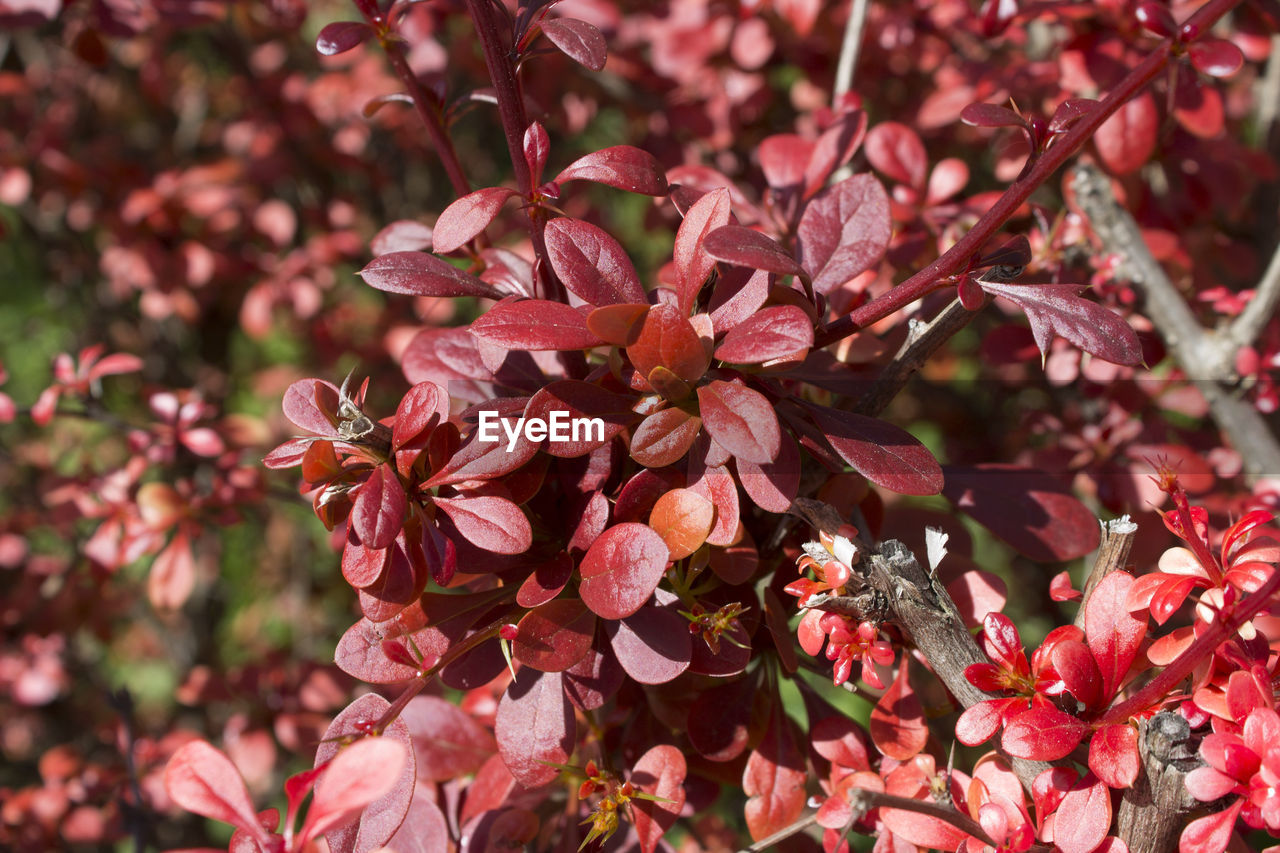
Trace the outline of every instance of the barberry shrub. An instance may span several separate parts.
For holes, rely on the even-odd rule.
[[[11,589],[3,676],[13,695],[2,747],[39,776],[8,779],[0,840],[32,850],[59,843],[207,844],[215,836],[235,851],[721,850],[1220,851],[1280,832],[1278,656],[1280,448],[1267,417],[1275,409],[1280,261],[1265,262],[1276,223],[1274,3],[912,4],[538,2],[154,3],[8,4],[18,70],[5,76],[29,132],[0,170],[0,200],[26,215],[12,227],[50,241],[49,270],[79,282],[88,231],[104,306],[76,359],[63,352],[33,402],[0,394],[0,417],[19,438],[4,465],[49,511],[32,511],[15,489],[0,540]],[[139,130],[125,148],[75,134],[97,106]],[[128,670],[140,659],[168,659],[178,682],[143,691]],[[160,164],[139,161],[162,120],[177,128]],[[64,712],[98,691],[92,734]],[[242,400],[248,390],[280,403],[285,421]]]

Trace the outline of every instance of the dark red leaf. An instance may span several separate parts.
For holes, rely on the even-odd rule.
[[[654,196],[666,195],[667,184],[664,172],[657,159],[647,152],[633,146],[621,145],[595,151],[575,161],[555,178],[555,183],[560,184],[572,180],[588,180],[632,192]]]
[[[548,764],[566,764],[574,750],[576,741],[576,724],[572,708],[566,700],[559,673],[544,673],[529,669],[521,672],[509,686],[499,704],[496,717],[495,730],[499,753],[516,781],[528,788],[536,788],[548,784],[559,775],[559,770]]]
[[[593,305],[628,304],[645,303],[646,294],[633,265],[622,246],[604,230],[587,222],[567,217],[560,217],[550,221],[546,227],[547,256],[556,274],[571,292]]]
[[[627,677],[611,650],[597,646],[591,646],[584,658],[563,673],[566,696],[578,708],[584,710],[597,710],[616,693]]]
[[[605,629],[612,649],[624,671],[634,680],[642,684],[664,684],[674,679],[688,668],[691,660],[691,639],[686,620],[668,607],[645,605],[633,614],[619,621],[605,622]]]
[[[1089,743],[1088,765],[1091,771],[1109,787],[1119,789],[1130,788],[1136,780],[1141,768],[1137,730],[1127,724],[1102,726],[1094,734]]]
[[[653,853],[665,832],[671,828],[683,808],[686,797],[683,782],[687,773],[687,764],[681,751],[671,745],[658,745],[649,749],[634,764],[629,781],[641,791],[661,799],[657,800],[636,799],[632,801],[633,822],[643,853]]]
[[[1040,284],[1024,285],[980,280],[979,284],[986,292],[1009,299],[1025,311],[1040,352],[1046,357],[1054,336],[1058,335],[1099,358],[1119,364],[1136,364],[1141,361],[1142,353],[1136,334],[1125,320],[1111,310],[1078,296],[1080,286]]]
[[[674,463],[685,456],[697,437],[701,428],[702,420],[678,407],[671,407],[651,414],[637,427],[632,436],[630,454],[637,462],[649,468],[661,468]]]
[[[582,552],[588,549],[595,541],[608,525],[610,501],[600,489],[591,493],[579,515],[580,516],[569,540],[567,547],[570,551]]]
[[[560,672],[573,666],[585,656],[592,643],[595,631],[596,616],[584,606],[583,602],[576,599],[558,599],[543,604],[526,614],[518,624],[518,634],[512,642],[512,652],[516,660],[535,669],[547,672]]]
[[[1015,466],[990,464],[965,468],[948,466],[943,494],[957,506],[1021,553],[1036,561],[1061,562],[1086,555],[1098,547],[1099,525],[1092,512],[1057,481],[1045,473]]]
[[[690,743],[699,754],[713,762],[733,761],[747,748],[752,706],[759,684],[755,677],[747,677],[714,686],[700,694],[689,709],[687,731]]]
[[[715,352],[715,357],[723,361],[742,364],[758,364],[781,358],[793,358],[800,354],[806,355],[814,340],[812,320],[801,308],[791,305],[769,307],[756,313],[741,324],[731,329]]]
[[[765,271],[750,271],[737,267],[729,267],[722,270],[722,274],[718,277],[711,298],[710,306],[713,325],[717,333],[730,330],[753,315],[764,303],[768,297],[771,276]]]
[[[1110,574],[1096,587],[1086,603],[1084,623],[1089,648],[1096,659],[1102,676],[1104,697],[1110,699],[1119,690],[1139,650],[1147,632],[1146,618],[1139,619],[1129,612],[1126,602],[1129,591],[1135,580],[1126,572],[1118,571]]]
[[[805,806],[805,782],[804,759],[797,747],[791,725],[779,703],[775,703],[763,740],[751,754],[744,769],[742,786],[749,799],[745,807],[745,817],[749,833],[754,841],[758,841],[791,824],[799,818]]]
[[[391,556],[391,548],[376,549],[365,546],[352,537],[353,531],[348,531],[348,538],[342,554],[341,569],[344,579],[355,588],[363,588],[371,585],[381,576]]]
[[[376,257],[396,252],[419,252],[430,249],[432,245],[432,228],[415,220],[396,220],[381,229],[370,242],[370,250]]]
[[[448,297],[465,296],[500,299],[503,295],[490,285],[431,254],[421,252],[397,251],[382,255],[372,261],[358,273],[372,287],[388,292],[420,296]]]
[[[1193,66],[1202,73],[1217,78],[1224,78],[1234,75],[1243,65],[1244,57],[1239,47],[1227,40],[1218,38],[1204,38],[1193,43],[1188,47],[1187,52]]]
[[[579,567],[581,578],[580,595],[589,608],[604,619],[617,620],[634,614],[648,601],[665,571],[669,556],[668,548],[659,535],[646,525],[634,523],[622,523],[608,529],[594,542],[583,558]]]
[[[709,232],[703,240],[703,249],[711,257],[717,260],[750,268],[785,275],[801,275],[803,271],[799,263],[773,238],[747,227],[736,225],[725,225]]]
[[[1012,756],[1042,761],[1055,761],[1069,755],[1090,731],[1089,726],[1076,718],[1052,707],[1036,706],[1014,716],[1005,726],[1002,737],[1002,745]]]
[[[470,333],[477,338],[509,349],[540,350],[574,350],[591,348],[604,343],[588,329],[584,315],[573,307],[548,300],[507,298],[495,305],[470,325]]]
[[[705,194],[689,208],[677,232],[674,247],[674,261],[679,311],[687,315],[696,303],[698,293],[714,267],[715,261],[703,248],[706,235],[711,231],[728,224],[730,219],[730,195],[726,188],[718,188]]]
[[[317,37],[316,48],[319,53],[325,56],[337,55],[356,47],[372,37],[373,31],[370,26],[362,22],[334,22],[323,27]]]
[[[927,173],[927,154],[918,134],[908,126],[895,122],[883,122],[870,129],[864,144],[864,151],[871,165],[893,180],[917,189],[924,189]]]
[[[810,405],[806,408],[812,413],[816,424],[838,454],[856,470],[872,482],[901,494],[925,495],[939,493],[943,487],[942,469],[927,448],[907,432],[882,420],[822,406]]]
[[[166,767],[164,778],[165,790],[175,803],[188,811],[232,825],[251,834],[257,840],[266,844],[267,834],[260,824],[243,780],[235,766],[227,756],[205,741],[193,741],[181,747],[173,756]]]
[[[960,117],[963,122],[972,126],[985,127],[1022,126],[1026,123],[1021,116],[1009,108],[997,104],[981,103],[967,105],[961,113]]]
[[[457,450],[443,467],[433,473],[426,485],[430,487],[460,483],[475,480],[492,480],[515,471],[527,463],[537,455],[539,444],[525,439],[523,430],[519,430],[515,446],[509,449],[508,426],[515,430],[519,417],[504,415],[498,419],[507,425],[500,424],[496,430],[491,429],[490,438],[495,430],[498,434],[497,440],[481,441],[481,429],[475,430],[464,444]]]
[[[535,120],[526,130],[523,140],[523,152],[531,177],[531,184],[535,186],[539,185],[549,155],[550,147],[549,137],[543,125]]]
[[[561,380],[550,384],[536,393],[529,401],[524,413],[525,419],[537,419],[548,423],[550,432],[543,449],[552,456],[570,458],[584,455],[609,442],[637,417],[631,408],[635,400],[628,396],[608,391],[595,384],[577,380]],[[579,419],[599,419],[603,426],[581,429],[570,422]],[[563,438],[551,438],[562,434]]]
[[[1109,831],[1112,815],[1110,795],[1107,785],[1088,774],[1068,792],[1054,814],[1054,845],[1064,853],[1090,853],[1102,843]]]
[[[582,20],[571,18],[549,18],[543,20],[541,27],[544,34],[555,46],[575,61],[593,71],[603,71],[607,57],[607,48],[605,38],[594,25]]]
[[[528,550],[532,540],[532,532],[527,518],[518,506],[508,499],[498,496],[481,496],[466,498],[433,498],[433,502],[447,514],[459,531],[468,541],[485,550],[500,554],[518,554]]]
[[[1139,169],[1149,158],[1156,146],[1160,122],[1154,99],[1150,92],[1143,92],[1127,102],[1103,123],[1094,134],[1093,141],[1099,156],[1106,168],[1114,175],[1126,175]]]
[[[433,429],[439,424],[448,420],[450,411],[450,400],[448,392],[441,386],[433,382],[422,382],[414,385],[402,398],[397,408],[396,420],[392,432],[392,450],[398,450]]]
[[[909,655],[904,654],[901,659],[898,675],[876,704],[871,713],[869,729],[872,740],[881,752],[900,761],[907,761],[923,750],[928,738],[928,731],[920,701],[909,683]]]
[[[739,481],[753,502],[763,510],[778,513],[786,512],[798,493],[801,470],[801,458],[794,439],[789,434],[783,433],[780,439],[779,454],[773,462],[761,465],[741,459],[735,461]]]
[[[717,442],[736,457],[759,464],[766,464],[777,458],[780,450],[781,433],[775,409],[762,394],[739,382],[716,380],[698,387],[697,394],[700,414],[707,430]]]
[[[407,497],[402,483],[392,467],[386,464],[377,466],[357,492],[351,514],[351,526],[364,546],[374,549],[382,549],[390,547],[401,530],[407,512]]]
[[[1160,2],[1140,2],[1134,12],[1135,18],[1147,31],[1161,38],[1173,38],[1177,31],[1177,24],[1170,10]]]
[[[443,255],[459,249],[485,230],[497,216],[508,199],[517,194],[515,190],[503,187],[490,187],[477,190],[455,200],[441,212],[433,228],[433,250]]]
[[[847,111],[819,137],[804,171],[803,196],[807,198],[820,190],[834,171],[849,161],[863,141],[867,125],[867,116],[862,110]]]
[[[1084,98],[1074,98],[1062,102],[1055,110],[1048,126],[1050,133],[1057,134],[1064,133],[1081,118],[1097,106],[1098,102],[1092,99]]]
[[[572,575],[574,567],[573,559],[566,553],[562,553],[539,565],[526,579],[517,592],[516,601],[521,607],[532,608],[551,600],[564,589]]]

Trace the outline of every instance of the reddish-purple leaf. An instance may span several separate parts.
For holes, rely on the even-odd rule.
[[[275,448],[263,458],[264,466],[271,469],[279,469],[295,467],[301,464],[314,442],[310,437],[289,440]]]
[[[407,509],[407,499],[403,485],[391,465],[379,465],[372,472],[356,494],[351,514],[351,526],[364,546],[374,549],[383,549],[391,546],[403,525]]]
[[[673,464],[686,455],[701,430],[701,419],[679,408],[671,407],[651,414],[637,427],[632,436],[630,454],[637,462],[649,468],[659,468]]]
[[[544,34],[556,47],[575,61],[593,71],[603,71],[607,57],[607,48],[605,38],[594,25],[582,20],[571,18],[550,18],[543,20],[541,27]]]
[[[1062,102],[1055,110],[1050,120],[1048,127],[1049,132],[1055,134],[1064,133],[1081,118],[1097,106],[1098,102],[1094,99],[1082,98],[1074,98]]]
[[[688,668],[691,660],[692,644],[686,620],[668,607],[646,605],[620,621],[607,621],[604,627],[614,653],[625,673],[640,684],[664,684],[674,679]]]
[[[757,364],[807,353],[814,340],[812,321],[802,309],[793,305],[770,306],[756,313],[741,324],[731,329],[715,352],[715,357],[723,361],[741,364]]]
[[[595,151],[575,161],[553,180],[559,185],[571,180],[588,180],[631,192],[653,196],[664,196],[668,189],[664,171],[655,157],[647,152],[633,146],[621,145]]]
[[[869,727],[871,739],[881,752],[900,761],[908,761],[923,749],[928,739],[928,729],[925,722],[923,708],[909,681],[909,655],[903,654],[897,677],[877,702],[871,713]]]
[[[780,446],[781,434],[777,416],[773,406],[763,395],[739,382],[716,380],[698,387],[697,394],[700,414],[708,432],[722,446],[736,457],[759,464],[766,464],[777,458]]]
[[[798,493],[801,470],[801,458],[794,439],[786,433],[781,436],[779,454],[773,462],[760,465],[741,459],[735,461],[739,481],[753,502],[763,510],[778,513],[786,512]]]
[[[1135,171],[1144,165],[1156,147],[1160,123],[1159,115],[1152,93],[1145,91],[1125,103],[1094,132],[1093,141],[1099,156],[1106,168],[1114,175],[1125,175]]]
[[[530,180],[533,186],[538,186],[549,155],[550,147],[549,137],[543,125],[535,120],[526,130],[523,140],[523,154],[531,176]]]
[[[874,266],[883,257],[891,232],[889,199],[882,185],[870,174],[855,175],[820,193],[807,205],[797,230],[796,250],[802,265],[812,278],[815,291],[827,293]]]
[[[717,279],[710,302],[711,316],[716,333],[726,332],[751,317],[764,303],[768,297],[771,276],[765,271],[750,271],[737,267],[727,267]]]
[[[500,299],[503,295],[490,285],[431,254],[420,252],[398,251],[378,256],[358,273],[371,287],[388,292],[420,296],[451,297],[466,296]]]
[[[507,298],[495,305],[471,324],[470,331],[477,339],[510,349],[539,350],[575,350],[591,348],[604,343],[588,329],[584,315],[573,307],[549,300]]]
[[[364,545],[354,538],[354,530],[349,530],[347,541],[344,547],[341,562],[341,569],[344,579],[355,588],[363,588],[372,585],[383,573],[391,556],[391,548],[376,549]]]
[[[575,513],[579,518],[566,547],[571,551],[585,552],[609,524],[610,502],[603,491],[595,490],[587,499],[580,513]]]
[[[689,710],[687,731],[690,743],[699,754],[712,761],[720,762],[733,760],[745,750],[748,744],[752,704],[759,687],[758,679],[747,677],[714,686],[699,695]]]
[[[525,420],[540,420],[548,423],[548,439],[542,448],[552,456],[567,458],[582,456],[609,442],[638,417],[631,409],[635,399],[628,396],[611,392],[595,384],[577,380],[561,380],[547,385],[531,397],[524,413]],[[599,419],[600,426],[573,422],[583,419]]]
[[[973,103],[964,108],[959,116],[964,123],[974,126],[985,127],[1024,126],[1025,122],[1021,116],[1009,108],[997,104],[983,103]]]
[[[1108,787],[1122,789],[1131,787],[1136,780],[1141,768],[1137,730],[1126,724],[1104,726],[1094,733],[1089,745],[1088,766]]]
[[[804,759],[797,747],[790,722],[780,706],[775,704],[764,738],[748,759],[743,774],[742,788],[749,798],[744,811],[748,829],[753,841],[759,841],[797,820],[803,811],[805,802],[805,782]]]
[[[705,194],[689,208],[677,232],[674,245],[674,261],[679,310],[683,314],[689,314],[696,302],[699,291],[714,267],[715,262],[702,247],[707,233],[730,223],[730,197],[727,188],[718,188]]]
[[[358,46],[373,36],[373,31],[370,26],[362,22],[348,22],[331,23],[322,28],[317,38],[316,48],[319,53],[325,56],[337,55],[354,48]]]
[[[320,435],[337,438],[338,434],[335,426],[338,403],[338,388],[331,383],[316,379],[303,379],[291,384],[284,394],[282,405],[284,413],[289,420],[301,429]],[[323,405],[317,401],[324,400]]]
[[[1129,611],[1125,602],[1135,579],[1126,572],[1117,571],[1108,575],[1094,590],[1086,604],[1084,623],[1088,646],[1097,661],[1102,676],[1104,697],[1110,699],[1119,690],[1148,631],[1144,611],[1141,620]]]
[[[559,217],[548,222],[545,233],[548,259],[553,269],[568,290],[592,305],[629,304],[646,303],[646,294],[633,265],[622,246],[604,230],[587,222],[567,217]]]
[[[970,467],[947,467],[943,494],[949,500],[1018,551],[1034,560],[1045,562],[1061,562],[1086,555],[1097,547],[1100,526],[1092,512],[1055,479],[1040,471],[1008,465],[989,464]]]
[[[455,251],[483,232],[497,216],[506,201],[517,194],[515,190],[503,187],[490,187],[477,190],[457,199],[441,212],[433,229],[433,250],[438,253],[445,254]]]
[[[862,110],[856,110],[845,113],[819,137],[804,172],[803,196],[807,198],[820,190],[834,171],[849,161],[863,141],[867,126],[867,116]]]
[[[505,427],[501,423],[495,428],[491,427],[491,438],[494,431],[498,434],[496,440],[482,442],[479,429],[475,430],[468,439],[452,456],[425,484],[429,487],[461,483],[474,480],[492,480],[515,471],[527,463],[537,455],[539,444],[525,439],[522,429],[514,447],[508,449],[509,441]],[[502,416],[499,420],[514,428],[519,417]]]
[[[669,559],[669,551],[662,539],[654,530],[643,524],[623,523],[608,529],[594,542],[581,561],[579,568],[581,578],[580,595],[589,608],[604,619],[615,620],[632,615],[647,602],[662,577]]]
[[[566,764],[574,750],[576,741],[576,725],[573,711],[566,699],[560,674],[539,672],[527,668],[508,687],[497,709],[495,731],[499,753],[515,780],[527,788],[537,788],[552,782],[559,774],[559,770],[549,764]]]
[[[528,550],[532,540],[532,532],[527,518],[518,506],[506,498],[495,495],[465,498],[433,498],[433,502],[447,514],[460,533],[470,542],[487,551],[500,554],[519,554]]]
[[[674,823],[683,808],[686,797],[683,782],[687,773],[687,763],[681,751],[671,745],[658,745],[649,749],[634,764],[629,780],[638,790],[661,799],[657,800],[637,799],[632,800],[633,825],[640,842],[642,853],[653,853],[663,835]]]
[[[811,159],[816,143],[796,134],[785,133],[768,136],[760,142],[757,154],[766,182],[774,190],[794,189],[803,181],[805,170]]]
[[[521,607],[532,608],[554,599],[567,584],[573,573],[574,563],[569,554],[562,552],[551,559],[539,565],[526,579],[521,585],[517,593],[516,600]]]
[[[758,231],[740,225],[726,225],[709,232],[703,240],[703,249],[711,257],[717,260],[753,269],[787,275],[799,275],[803,273],[800,264],[774,239]]]
[[[1142,27],[1152,34],[1162,38],[1173,38],[1177,32],[1177,23],[1169,9],[1164,4],[1157,2],[1140,2],[1134,12],[1134,16]]]
[[[1239,47],[1227,40],[1218,38],[1206,38],[1193,42],[1186,50],[1193,66],[1202,73],[1217,78],[1224,78],[1234,75],[1243,65],[1244,57]]]
[[[496,743],[488,730],[455,704],[435,696],[418,696],[411,700],[399,716],[407,724],[412,740],[419,779],[442,782],[456,777],[475,773],[496,750]]]
[[[450,411],[450,401],[448,392],[435,382],[422,382],[414,385],[402,398],[397,408],[396,420],[392,432],[392,450],[398,450],[433,429],[439,424],[448,420]]]
[[[335,662],[342,671],[362,681],[377,684],[399,683],[415,677],[419,668],[388,658],[383,645],[402,633],[398,628],[399,618],[390,622],[375,623],[364,617],[348,629],[339,640],[334,652]],[[446,650],[449,640],[436,629],[428,628],[412,633],[413,645],[427,657],[420,665],[430,667],[442,652]]]
[[[205,741],[194,741],[184,745],[171,758],[166,768],[164,778],[165,789],[172,800],[187,811],[230,824],[249,833],[261,843],[267,843],[267,834],[260,824],[247,790],[238,770],[228,757]]]
[[[1110,828],[1112,815],[1110,792],[1105,784],[1088,774],[1068,792],[1054,813],[1054,846],[1064,853],[1091,853],[1104,841]]]
[[[324,835],[334,853],[364,853],[381,847],[395,833],[407,814],[414,789],[416,776],[409,730],[403,720],[395,719],[380,738],[362,738],[368,724],[378,720],[391,706],[386,700],[375,694],[366,694],[348,705],[328,727],[317,750],[315,764],[317,768],[333,760],[318,781],[302,832],[302,839]],[[357,743],[339,751],[343,740],[360,737]],[[357,744],[372,744],[352,753]]]
[[[937,494],[943,487],[942,471],[933,455],[916,439],[905,431],[880,419],[811,404],[808,409],[813,415],[814,421],[828,441],[841,457],[871,482],[902,494],[922,495]]]
[[[716,508],[715,524],[706,539],[710,545],[727,546],[738,540],[740,507],[736,482],[725,466],[707,466],[702,461],[690,465],[689,489],[710,500]]]
[[[1025,311],[1034,337],[1043,355],[1047,357],[1050,345],[1055,335],[1059,335],[1084,350],[1102,359],[1119,364],[1138,364],[1142,357],[1141,348],[1135,332],[1123,318],[1106,308],[1079,296],[1080,286],[1041,284],[1024,285],[980,280],[979,284],[986,292],[1009,299]]]
[[[415,789],[408,813],[400,827],[388,842],[386,848],[400,853],[433,853],[449,849],[449,825],[447,819],[432,799],[431,786],[418,784]]]
[[[518,624],[518,634],[512,642],[512,651],[515,659],[532,668],[546,672],[559,672],[571,668],[585,656],[592,643],[595,631],[596,616],[577,599],[558,599],[543,604],[527,613]]]
[[[584,710],[597,710],[616,693],[627,677],[613,653],[599,645],[593,645],[579,662],[563,673],[566,695],[575,707]]]
[[[883,122],[870,129],[864,144],[864,151],[871,165],[894,181],[920,190],[924,187],[927,174],[927,154],[923,144],[916,132],[906,125],[895,122]]]
[[[1001,741],[1004,748],[1015,757],[1044,761],[1054,761],[1069,755],[1090,731],[1090,727],[1077,718],[1052,707],[1037,706],[1029,709],[1012,718],[1005,726]]]

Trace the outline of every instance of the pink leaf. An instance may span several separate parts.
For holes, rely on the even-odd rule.
[[[175,611],[187,601],[196,585],[196,567],[189,540],[185,532],[180,530],[169,544],[156,558],[149,573],[147,586],[148,598],[154,609],[165,611]]]
[[[1154,98],[1150,92],[1143,92],[1127,102],[1101,125],[1092,137],[1099,156],[1108,171],[1117,176],[1129,174],[1140,168],[1148,159],[1156,146],[1160,122]]]
[[[387,292],[420,296],[446,297],[465,296],[499,299],[503,295],[490,285],[431,254],[412,251],[394,251],[377,257],[362,269],[359,274],[370,286]]]
[[[180,748],[170,760],[165,770],[164,783],[169,797],[182,808],[200,815],[230,824],[249,833],[262,844],[267,842],[267,833],[260,825],[242,778],[229,758],[205,741],[193,741]]]
[[[389,548],[403,527],[407,509],[407,497],[402,483],[392,467],[386,464],[377,466],[357,492],[351,514],[351,525],[362,544],[369,548],[380,549]]]
[[[1089,726],[1075,717],[1051,707],[1036,706],[1015,716],[1006,724],[1002,737],[1002,745],[1012,756],[1034,760],[1054,761],[1069,755],[1090,731]]]
[[[594,25],[582,20],[570,18],[553,18],[544,20],[541,25],[544,35],[559,49],[575,61],[593,71],[600,72],[605,66],[607,55],[607,47],[604,37]]]
[[[759,270],[785,275],[801,275],[803,271],[799,263],[773,238],[747,227],[736,225],[726,225],[707,233],[702,246],[709,256],[720,261]]]
[[[637,304],[646,302],[646,295],[635,269],[622,246],[604,230],[587,222],[561,216],[546,224],[547,257],[553,269],[567,289],[587,302],[598,306],[630,303]]]
[[[1054,845],[1064,853],[1092,853],[1105,839],[1111,824],[1112,810],[1109,790],[1103,782],[1089,774],[1068,792],[1054,814]]]
[[[355,48],[373,36],[373,28],[362,22],[336,22],[324,26],[317,37],[316,48],[319,53],[325,56],[333,56]]]
[[[696,302],[698,294],[714,267],[715,261],[702,247],[708,233],[729,223],[730,217],[730,195],[726,188],[718,188],[705,194],[689,208],[677,232],[674,247],[674,262],[677,280],[676,288],[679,298],[679,310],[685,314],[689,313]]]
[[[907,432],[882,420],[823,406],[810,405],[806,408],[813,414],[815,423],[840,456],[870,481],[901,494],[921,495],[936,494],[943,489],[942,469],[927,448]]]
[[[1138,747],[1138,732],[1130,725],[1111,725],[1100,728],[1090,740],[1088,762],[1089,769],[1110,788],[1122,789],[1131,787],[1136,780],[1141,768],[1141,760]]]
[[[394,739],[378,737],[360,740],[340,752],[329,764],[316,785],[312,802],[299,841],[302,846],[310,840],[351,822],[368,806],[393,790],[410,760],[404,744]],[[412,780],[400,815],[402,821],[412,794]],[[394,833],[399,824],[398,819],[386,837]]]
[[[814,340],[812,321],[802,309],[793,305],[768,307],[756,313],[741,324],[731,329],[715,352],[715,357],[723,361],[741,364],[759,364],[776,359],[806,355]]]
[[[1120,688],[1147,632],[1146,619],[1136,619],[1127,609],[1126,599],[1135,579],[1125,572],[1117,571],[1109,575],[1095,588],[1086,605],[1084,624],[1089,648],[1097,661],[1103,680],[1103,694],[1105,698],[1113,697]]]
[[[477,338],[509,349],[542,350],[578,350],[599,346],[603,342],[588,329],[584,315],[573,307],[548,300],[507,298],[495,305],[470,325],[470,333]]]
[[[870,129],[863,147],[868,160],[872,166],[895,181],[917,189],[923,189],[927,171],[927,155],[919,136],[908,126],[895,122],[883,122]]]
[[[466,539],[484,550],[500,554],[520,554],[528,549],[532,540],[532,532],[527,518],[517,505],[505,498],[497,496],[481,496],[469,498],[433,498],[433,502],[445,512]]]
[[[536,788],[548,784],[559,775],[559,770],[548,764],[563,764],[568,762],[576,741],[576,725],[572,708],[566,700],[560,674],[537,672],[531,669],[522,671],[510,685],[499,703],[496,716],[495,731],[499,753],[510,772],[520,784],[528,788]]]
[[[771,463],[780,453],[781,431],[774,408],[762,394],[739,382],[715,380],[697,388],[697,394],[700,414],[707,431],[723,448],[739,458],[759,464]]]
[[[1232,833],[1245,800],[1239,797],[1229,808],[1197,819],[1189,823],[1182,832],[1179,842],[1179,853],[1213,853],[1229,849]]]
[[[814,289],[820,293],[827,293],[871,268],[883,258],[891,233],[889,199],[882,185],[870,173],[853,176],[818,194],[806,207],[797,231],[796,249],[803,267],[812,276]]]
[[[880,698],[871,712],[869,729],[873,742],[882,753],[900,761],[908,761],[925,747],[929,734],[920,700],[910,686],[908,672],[908,656],[904,654],[895,680]]]
[[[414,220],[396,220],[380,230],[370,242],[370,248],[375,257],[396,252],[419,252],[430,249],[432,245],[432,228]]]
[[[517,194],[515,190],[502,187],[491,187],[477,190],[455,200],[440,213],[433,230],[433,250],[438,253],[445,254],[455,251],[483,232],[497,216],[508,199]]]
[[[632,192],[654,196],[666,195],[668,189],[665,174],[659,162],[651,154],[633,146],[621,145],[595,151],[575,161],[553,180],[559,185],[571,180],[588,180]]]
[[[681,751],[670,745],[658,745],[649,749],[635,762],[629,781],[641,791],[659,797],[662,801],[634,799],[631,804],[635,829],[640,841],[642,853],[653,853],[660,839],[674,823],[684,805],[686,796],[683,784],[687,771],[686,761]]]
[[[634,523],[622,523],[608,529],[594,542],[582,559],[579,570],[581,575],[580,595],[589,608],[602,618],[616,620],[635,614],[649,599],[665,571],[669,556],[667,547],[658,534],[646,525]]]

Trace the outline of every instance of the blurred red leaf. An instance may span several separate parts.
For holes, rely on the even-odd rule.
[[[348,22],[332,22],[322,28],[316,39],[316,48],[319,53],[325,56],[334,56],[355,48],[373,36],[373,31],[370,26],[362,22]]]
[[[1094,134],[1093,141],[1098,154],[1104,165],[1113,175],[1121,176],[1134,172],[1144,164],[1155,149],[1160,124],[1158,111],[1151,92],[1143,92],[1127,102],[1101,125]]]
[[[605,67],[607,56],[607,48],[605,38],[594,25],[582,20],[571,18],[549,18],[543,20],[541,27],[544,34],[556,47],[575,61],[593,71],[599,72]]]
[[[868,132],[864,145],[864,151],[871,165],[893,180],[917,189],[923,189],[927,174],[927,154],[923,144],[916,132],[904,124],[890,121],[877,124]]]
[[[169,797],[182,808],[200,815],[230,824],[250,834],[261,843],[267,843],[267,833],[258,822],[256,813],[242,778],[229,758],[206,741],[193,741],[183,746],[173,755],[165,769],[164,784]]]
[[[800,817],[805,804],[805,781],[804,760],[797,747],[791,725],[780,704],[776,702],[761,744],[749,755],[743,775],[742,788],[749,798],[744,810],[747,827],[753,841],[758,841],[792,823]]]
[[[920,701],[909,683],[909,656],[903,654],[897,677],[877,702],[871,713],[869,729],[872,740],[882,753],[900,761],[907,761],[923,749],[928,738],[928,731]]]

